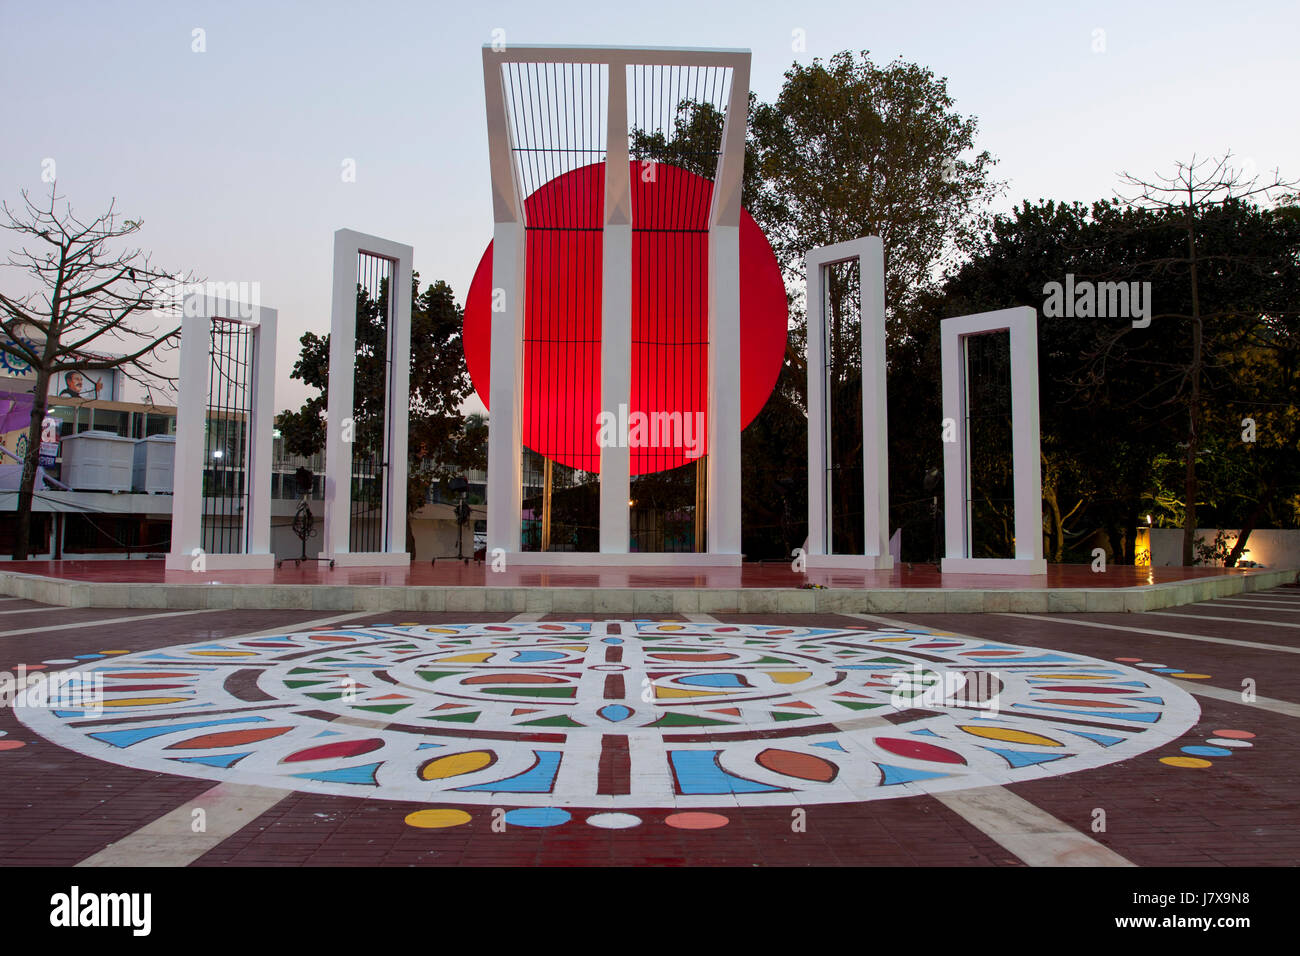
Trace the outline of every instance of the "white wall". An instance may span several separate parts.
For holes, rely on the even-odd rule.
[[[1255,529],[1249,536],[1243,558],[1269,568],[1300,568],[1300,529]],[[1151,533],[1152,566],[1180,566],[1183,530],[1174,528],[1152,528]],[[1212,543],[1219,529],[1199,529],[1196,535],[1208,545]],[[1225,529],[1229,548],[1235,543],[1238,531],[1233,529]]]

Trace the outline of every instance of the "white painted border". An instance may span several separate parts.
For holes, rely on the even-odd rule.
[[[833,782],[798,781],[758,766],[755,759],[771,740],[728,740],[730,728],[706,728],[689,740],[649,726],[632,727],[631,793],[616,795],[594,794],[600,726],[587,726],[546,747],[563,753],[554,787],[542,793],[461,789],[467,784],[487,783],[535,762],[534,742],[502,740],[490,714],[477,738],[473,727],[442,736],[435,726],[415,735],[400,727],[366,726],[366,734],[382,739],[385,757],[373,787],[299,777],[282,759],[299,747],[317,745],[323,721],[296,706],[303,694],[285,688],[263,707],[241,706],[240,715],[257,718],[265,710],[291,726],[289,734],[265,744],[229,769],[174,761],[164,738],[120,748],[92,736],[103,726],[50,708],[15,707],[15,717],[38,735],[76,753],[139,770],[295,791],[428,803],[433,798],[466,805],[619,808],[776,806],[861,802],[967,790],[1055,777],[1130,760],[1178,740],[1200,720],[1200,705],[1183,686],[1139,669],[1078,654],[1050,651],[1062,660],[1040,665],[1048,672],[1097,667],[1111,672],[1114,680],[1142,680],[1162,701],[1149,707],[1162,715],[1156,723],[1121,721],[1123,740],[1110,746],[1063,740],[1064,759],[1015,767],[984,745],[956,735],[958,726],[980,720],[1003,729],[1079,736],[1096,725],[1072,723],[1069,714],[1022,715],[1013,708],[1031,698],[1022,675],[1010,673],[998,713],[941,704],[928,713],[909,707],[875,711],[877,716],[807,717],[793,726],[761,719],[751,730],[779,726],[788,745],[811,756],[816,742],[843,741]],[[831,648],[845,646],[870,654],[871,636],[907,636],[924,643],[937,633],[921,626],[837,628],[830,632],[777,621],[770,624],[691,624],[687,633],[666,636],[701,648],[744,649],[744,641],[779,627],[787,636],[767,649],[777,654],[811,641],[825,649],[814,655],[829,658]],[[932,771],[936,765],[887,752],[875,739],[894,725],[882,718],[891,712],[911,715],[905,731],[930,730],[967,759],[941,777],[883,785],[879,763]],[[719,767],[771,786],[765,793],[675,793],[665,750],[702,751],[720,748]],[[478,777],[469,774],[433,783],[419,779],[415,769],[430,757],[418,744],[447,741],[469,749],[479,740],[500,757]],[[364,628],[380,643],[405,636],[418,650],[401,654],[410,662],[438,653],[439,630],[457,627],[472,649],[500,642],[502,624],[437,624]],[[971,667],[962,653],[986,642],[981,639],[949,634],[947,649],[916,654],[906,645],[891,645],[891,652],[942,673]],[[190,652],[213,647],[210,639],[87,664],[87,671],[107,667],[172,668]],[[263,687],[272,688],[296,664],[331,652],[324,646],[310,648],[311,654],[263,649],[240,664],[263,670]],[[845,667],[832,661],[810,662],[814,687],[779,690],[777,698],[796,696],[825,708]],[[222,669],[204,668],[192,684],[195,701],[220,715],[233,704]],[[661,622],[624,622],[623,637],[632,677],[653,665],[639,659],[646,637],[665,637]],[[581,669],[607,632],[606,623],[550,622],[563,629],[543,633],[546,639],[563,635],[587,647]],[[135,712],[159,729],[191,722],[195,709],[169,711],[164,706]],[[604,676],[590,668],[591,681],[579,691],[579,706],[597,707]],[[312,621],[284,628],[282,633],[301,646]],[[503,627],[526,638],[538,636],[532,622],[514,621]],[[320,705],[344,718],[335,727],[357,722],[343,705]],[[314,763],[313,770],[347,767],[347,757]],[[242,651],[246,634],[221,642]],[[171,662],[150,660],[161,651],[173,655]],[[1041,647],[1010,645],[1032,654]],[[750,697],[739,706],[763,706]]]
[[[955,420],[957,441],[944,444],[945,554],[940,572],[987,574],[1046,574],[1046,563],[1043,553],[1041,507],[1041,473],[1036,312],[1032,307],[1018,307],[942,320],[940,330],[941,335],[943,416]],[[967,371],[962,340],[968,336],[1005,330],[1010,334],[1015,532],[1015,557],[1011,559],[975,559],[970,556],[970,519],[965,498],[970,475],[966,428],[967,396]]]
[[[204,554],[205,567],[220,569],[273,569],[275,560],[270,543],[272,435],[274,425],[275,371],[277,310],[232,301],[193,292],[184,297],[173,479],[171,543],[164,567],[170,571],[191,571],[195,558],[192,551],[203,548],[203,477],[212,319],[218,317],[253,325],[252,412],[245,429],[247,502],[243,525],[244,554]],[[239,317],[255,309],[252,321]]]
[[[412,247],[348,229],[335,231],[327,421],[325,495],[321,555],[344,565],[408,565],[411,557],[405,550],[411,306]],[[355,362],[355,324],[358,257],[362,252],[392,261],[389,295],[394,304],[391,335],[391,368],[385,412],[386,429],[383,528],[389,547],[364,558],[350,551],[351,493],[351,448],[343,440],[339,422],[352,417]]]
[[[871,236],[811,249],[805,257],[807,316],[809,524],[807,566],[811,568],[859,568],[888,570],[894,566],[889,550],[888,430],[885,347],[884,259],[882,239]],[[824,298],[824,273],[828,266],[856,260],[859,264],[860,282],[863,454],[864,555],[833,554],[832,503],[829,457],[832,441],[827,374],[830,362],[826,350],[827,321]]]

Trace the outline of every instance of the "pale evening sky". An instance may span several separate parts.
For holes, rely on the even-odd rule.
[[[789,65],[865,48],[879,65],[901,56],[946,77],[958,110],[979,119],[978,145],[999,159],[994,176],[1010,182],[998,210],[1028,197],[1091,201],[1111,195],[1121,170],[1170,172],[1175,160],[1232,151],[1246,165],[1300,176],[1300,125],[1293,119],[1300,4],[1262,0],[1240,5],[1204,2],[985,3],[769,2],[657,0],[654,4],[371,2],[0,2],[0,197],[14,205],[23,187],[42,195],[42,161],[55,160],[60,191],[80,214],[95,216],[115,197],[122,213],[145,222],[138,241],[161,265],[218,280],[260,282],[262,303],[280,310],[277,409],[298,405],[306,390],[288,377],[304,330],[328,331],[332,234],[345,226],[413,245],[422,283],[445,278],[461,301],[492,230],[480,50],[502,28],[506,42],[749,48],[754,52],[751,87],[764,102],[774,100]],[[206,52],[192,52],[193,29],[205,30]],[[342,162],[356,161],[356,182],[343,182]],[[795,30],[805,31],[806,51],[791,49]],[[16,278],[0,268],[0,288],[16,287]],[[0,253],[14,245],[11,233],[0,233]],[[1104,52],[1095,51],[1097,30],[1104,30]]]

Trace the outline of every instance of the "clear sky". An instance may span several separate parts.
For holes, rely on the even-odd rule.
[[[0,196],[14,204],[22,187],[42,194],[42,161],[55,159],[60,190],[82,214],[97,215],[114,196],[125,215],[145,222],[138,239],[160,265],[217,280],[260,282],[263,304],[280,310],[277,409],[299,404],[306,391],[288,377],[304,330],[328,331],[332,232],[345,226],[413,245],[422,282],[445,278],[461,300],[492,230],[480,50],[500,28],[507,43],[710,46],[753,50],[752,87],[761,100],[773,100],[788,66],[848,49],[867,50],[879,64],[901,56],[946,77],[958,111],[979,118],[978,145],[1000,160],[994,175],[1010,182],[1000,210],[1026,197],[1090,201],[1111,195],[1119,172],[1170,172],[1174,160],[1232,150],[1247,165],[1300,177],[1300,123],[1296,122],[1295,90],[1300,54],[1300,5],[1293,0],[1142,2],[892,3],[659,0],[653,3],[531,2],[186,2],[0,1]],[[356,182],[343,182],[343,162],[355,159]],[[203,29],[206,52],[193,52],[195,28]],[[795,30],[804,31],[806,50],[794,51]],[[0,269],[4,289],[16,280]]]

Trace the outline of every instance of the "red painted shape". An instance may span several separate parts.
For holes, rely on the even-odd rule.
[[[956,752],[930,744],[915,740],[894,738],[876,738],[875,743],[883,749],[898,756],[932,762],[956,764],[966,764],[965,758]]]
[[[756,759],[761,766],[780,774],[805,780],[820,782],[831,782],[837,774],[838,768],[832,763],[822,758],[798,752],[778,749],[767,749],[760,753]]]
[[[384,740],[375,738],[361,740],[339,741],[325,744],[296,752],[284,758],[282,763],[299,762],[331,758],[346,758],[372,752],[384,746]]]
[[[525,200],[525,220],[557,227],[527,231],[523,419],[523,444],[563,464],[598,472],[597,419],[600,408],[602,233],[572,228],[599,226],[603,219],[604,162],[577,168],[548,182]],[[677,166],[655,164],[653,181],[647,182],[639,162],[630,163],[633,206],[631,412],[679,412],[692,417],[706,412],[708,335],[707,220],[712,182]],[[741,428],[747,426],[763,407],[775,385],[786,347],[788,307],[779,265],[767,239],[748,212],[742,211],[739,237],[741,338],[739,360],[741,377]],[[477,268],[466,301],[463,339],[468,368],[479,398],[490,405],[490,333],[492,298],[492,247],[490,243]],[[633,476],[674,468],[695,460],[681,446],[633,448],[629,459]]]
[[[1039,691],[1077,693],[1106,694],[1129,694],[1137,692],[1137,688],[1129,688],[1062,685],[1053,685],[1051,686],[1041,686],[1034,689]]]
[[[284,734],[293,728],[283,727],[272,727],[270,728],[253,728],[205,734],[169,745],[166,749],[198,749],[221,748],[254,743]]]
[[[1131,705],[1104,700],[1077,699],[1061,698],[1053,698],[1049,699],[1039,699],[1039,703],[1073,706],[1084,706],[1098,708],[1115,708],[1132,709]]]
[[[565,683],[564,679],[547,675],[523,673],[505,673],[503,674],[482,674],[469,677],[460,682],[465,685],[494,684],[561,684]]]
[[[156,672],[145,671],[141,672],[124,672],[106,673],[105,676],[111,679],[123,679],[190,678],[196,676],[194,672]]]

